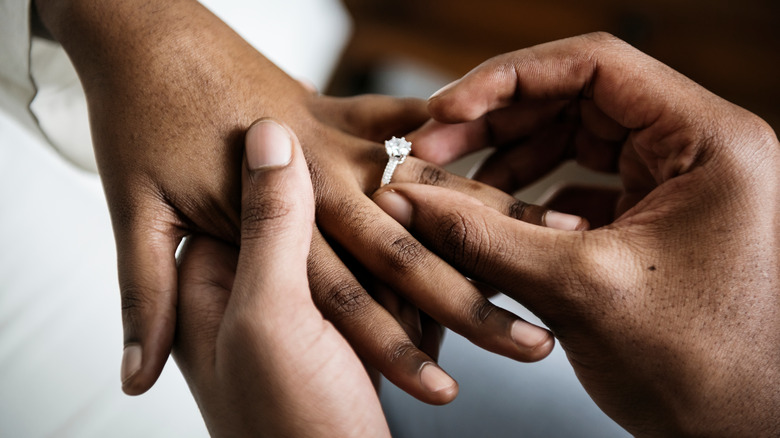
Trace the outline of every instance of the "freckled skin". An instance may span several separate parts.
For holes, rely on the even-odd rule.
[[[418,238],[467,275],[512,296],[542,318],[558,338],[586,390],[606,413],[636,436],[780,436],[780,242],[780,145],[772,129],[756,116],[721,99],[663,65],[609,35],[595,34],[551,43],[492,58],[428,102],[434,120],[410,136],[420,157],[435,159],[439,165],[485,146],[500,146],[475,175],[511,193],[528,180],[519,170],[548,165],[533,171],[539,174],[569,157],[555,155],[567,149],[581,165],[619,173],[624,187],[611,221],[601,228],[580,232],[564,232],[516,222],[455,192],[417,185],[393,184],[388,188],[411,202],[409,227]]]

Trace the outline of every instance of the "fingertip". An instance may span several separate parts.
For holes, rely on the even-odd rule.
[[[469,105],[459,105],[459,93],[452,93],[460,88],[456,86],[461,82],[462,78],[449,83],[442,87],[430,96],[427,103],[428,111],[435,120],[446,123],[458,123],[472,120],[471,114],[473,110]]]
[[[374,202],[383,210],[400,224],[405,227],[409,226],[411,222],[412,210],[412,205],[408,199],[394,190],[388,189],[377,194],[374,198]]]
[[[125,393],[129,395],[136,395],[145,391],[146,389],[136,387],[134,384],[135,377],[139,372],[141,368],[143,359],[143,351],[141,345],[136,343],[131,343],[124,347],[121,365],[120,376],[122,384],[122,388]]]
[[[430,120],[418,130],[406,136],[414,145],[413,156],[438,165],[445,165],[467,154],[490,146],[490,140],[485,121],[480,119],[469,123],[454,123],[450,124],[434,120]]]
[[[444,165],[453,159],[452,152],[450,152],[449,143],[442,141],[443,134],[446,134],[447,127],[453,125],[447,125],[432,119],[426,122],[418,129],[408,134],[406,138],[414,144],[413,156],[438,165]]]
[[[566,231],[584,231],[589,229],[590,227],[588,220],[582,217],[550,210],[543,215],[542,222],[546,227]]]
[[[293,146],[292,138],[289,131],[279,123],[272,119],[261,119],[251,125],[246,134],[245,147],[246,160],[249,171],[255,171],[273,167],[282,167],[286,166],[291,162]]]
[[[523,360],[527,362],[531,362],[540,360],[548,356],[554,347],[554,337],[549,331],[522,320],[516,320],[512,325],[510,331],[511,338],[523,353]]]
[[[162,347],[163,343],[153,347],[143,346],[141,343],[127,343],[123,350],[120,372],[121,385],[122,391],[126,394],[131,396],[140,395],[146,392],[154,386],[160,375],[167,359],[170,353],[170,348],[160,351],[155,347]]]
[[[450,89],[442,95],[438,95],[428,100],[427,106],[428,112],[435,121],[447,124],[452,124],[465,122],[473,120],[469,114],[474,111],[458,104],[457,99],[450,94]]]
[[[457,396],[459,389],[457,382],[437,365],[432,362],[425,362],[420,371],[420,384],[432,395],[430,403],[435,404],[446,404],[454,400]]]
[[[433,93],[429,98],[429,102],[447,94],[459,81],[460,80],[455,80],[443,86]]]
[[[165,363],[165,358],[157,362],[150,355],[144,354],[144,348],[139,344],[134,343],[126,345],[123,351],[120,369],[121,390],[127,395],[132,396],[140,395],[152,388],[160,375]]]

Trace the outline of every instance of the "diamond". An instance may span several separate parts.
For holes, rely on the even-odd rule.
[[[406,141],[404,137],[398,138],[394,136],[390,140],[386,140],[385,143],[386,152],[391,159],[394,158],[399,160],[398,164],[402,163],[411,151],[411,142]]]
[[[390,183],[393,174],[398,164],[403,163],[411,151],[412,144],[403,137],[399,138],[393,137],[389,140],[385,140],[385,146],[389,159],[384,171],[380,185],[380,187]]]

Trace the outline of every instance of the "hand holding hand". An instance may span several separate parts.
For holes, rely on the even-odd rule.
[[[317,218],[308,270],[314,302],[366,362],[400,387],[428,403],[446,403],[455,397],[455,381],[439,391],[427,384],[421,371],[436,359],[441,333],[435,322],[442,323],[487,349],[520,360],[537,360],[549,353],[553,343],[550,333],[522,321],[510,313],[495,307],[468,281],[414,239],[365,195],[376,191],[387,157],[379,141],[419,126],[427,117],[420,101],[371,96],[340,100],[314,95],[277,68],[195,0],[156,1],[152,0],[35,0],[43,23],[69,54],[85,87],[97,159],[112,219],[117,247],[124,330],[123,390],[138,395],[152,386],[166,361],[174,334],[178,290],[174,252],[181,238],[191,233],[206,234],[226,242],[239,243],[241,137],[254,119],[272,116],[290,125],[300,139],[313,180]],[[478,196],[503,213],[524,212],[522,220],[543,222],[544,209],[518,209],[515,199],[491,187],[453,176],[433,165],[411,157],[394,175],[396,181],[421,182],[449,187]],[[358,278],[361,270],[381,286]],[[343,260],[355,260],[348,269]]]
[[[314,218],[314,205],[309,176],[301,148],[296,137],[276,122],[265,120],[254,124],[248,133],[243,179],[241,249],[204,236],[195,236],[188,242],[181,259],[179,316],[174,355],[195,396],[211,434],[215,436],[390,437],[376,393],[360,361],[345,340],[314,306],[307,283],[306,266]]]
[[[581,382],[601,408],[627,429],[636,435],[739,436],[776,436],[780,430],[780,318],[780,144],[771,129],[757,117],[717,97],[667,67],[610,36],[590,35],[533,47],[491,59],[431,99],[428,105],[435,120],[414,136],[423,157],[445,161],[468,150],[491,144],[501,146],[479,175],[508,191],[568,156],[594,168],[618,168],[625,186],[617,219],[608,226],[590,231],[561,231],[526,224],[507,217],[462,194],[438,188],[407,184],[392,184],[375,195],[376,202],[465,275],[502,289],[541,317],[559,339]]]

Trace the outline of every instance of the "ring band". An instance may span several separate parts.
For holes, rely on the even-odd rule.
[[[393,174],[396,168],[399,164],[403,163],[411,151],[412,144],[403,137],[399,138],[393,136],[390,140],[386,140],[385,145],[386,151],[389,157],[389,160],[383,173],[380,187],[390,183]]]

